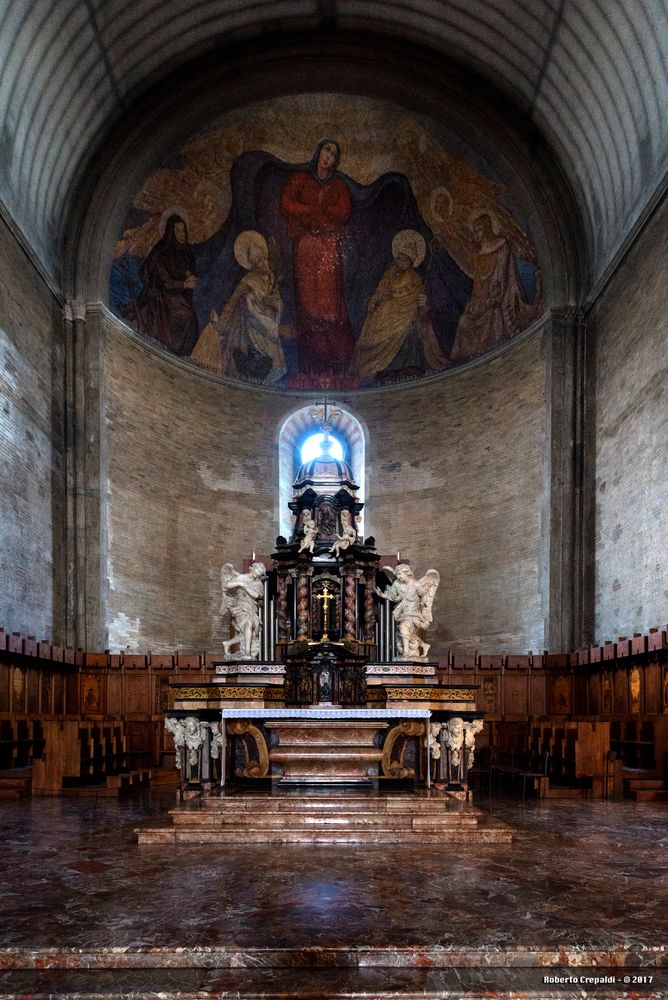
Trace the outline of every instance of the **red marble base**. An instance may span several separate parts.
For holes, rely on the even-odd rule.
[[[203,799],[200,803],[180,806],[170,812],[171,822],[136,830],[139,844],[215,843],[232,845],[242,839],[245,843],[344,844],[412,843],[416,844],[473,843],[511,844],[513,829],[502,821],[490,818],[480,810],[437,790],[417,790],[411,793],[382,794],[368,793],[331,794],[326,792],[290,794],[227,792]]]

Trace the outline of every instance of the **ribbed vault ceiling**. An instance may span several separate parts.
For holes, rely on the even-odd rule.
[[[439,50],[490,79],[520,106],[547,138],[571,180],[588,231],[591,274],[600,273],[665,176],[668,160],[668,0],[0,0],[0,194],[6,206],[48,268],[54,271],[75,182],[98,141],[148,83],[155,83],[162,73],[233,38],[281,30],[362,29],[397,35]]]

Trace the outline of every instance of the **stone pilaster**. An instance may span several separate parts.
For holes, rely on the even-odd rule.
[[[544,338],[547,353],[548,395],[545,460],[544,550],[545,558],[543,586],[546,646],[552,650],[574,649],[582,641],[583,619],[583,573],[584,557],[583,513],[584,357],[584,327],[581,316],[576,309],[554,309]]]
[[[64,308],[66,356],[65,374],[66,388],[66,440],[68,495],[67,540],[67,565],[68,569],[66,625],[68,643],[87,649],[104,649],[107,644],[104,610],[107,590],[106,496],[104,488],[106,463],[104,423],[104,332],[98,312],[88,312],[85,303],[69,299]]]

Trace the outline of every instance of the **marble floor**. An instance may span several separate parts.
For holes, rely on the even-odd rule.
[[[279,846],[239,843],[233,846],[138,846],[133,829],[173,805],[174,789],[164,788],[125,799],[30,799],[0,802],[2,869],[0,917],[0,996],[148,996],[164,990],[168,970],[169,996],[307,997],[514,996],[513,989],[538,998],[552,996],[554,987],[543,985],[543,975],[581,973],[628,974],[632,982],[609,987],[611,996],[668,996],[668,855],[668,805],[657,803],[484,799],[476,803],[517,828],[513,845],[427,847],[392,845],[364,846]],[[113,968],[116,995],[105,978]],[[296,969],[310,974],[295,982]]]

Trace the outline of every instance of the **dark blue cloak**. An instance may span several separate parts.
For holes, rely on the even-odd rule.
[[[392,261],[392,239],[401,229],[415,229],[425,238],[428,253],[418,270],[425,283],[432,322],[444,354],[448,357],[459,319],[471,294],[472,283],[445,250],[431,253],[430,246],[434,235],[421,217],[408,178],[399,172],[384,174],[371,184],[363,185],[337,170],[336,175],[348,185],[353,207],[342,244],[344,292],[352,328],[357,337],[364,322],[368,302],[385,270]],[[293,325],[295,311],[292,266],[292,241],[288,234],[287,220],[280,211],[281,194],[288,177],[297,172],[315,173],[315,158],[307,164],[289,164],[264,151],[242,153],[235,159],[230,172],[232,203],[227,219],[210,239],[193,247],[200,281],[193,297],[201,329],[207,324],[212,307],[219,310],[231,294],[244,272],[234,258],[234,241],[242,230],[257,230],[268,239],[275,240],[279,250],[282,268],[280,287],[284,308],[283,323]]]

